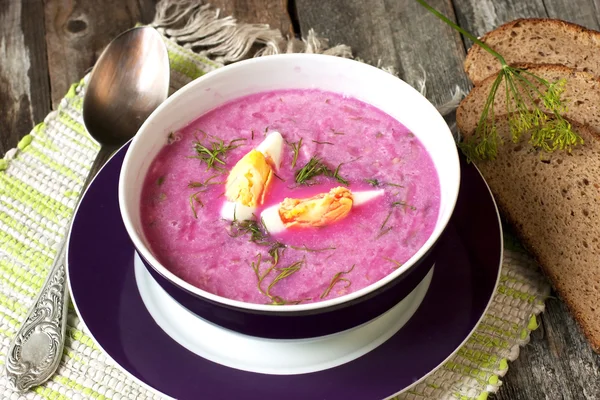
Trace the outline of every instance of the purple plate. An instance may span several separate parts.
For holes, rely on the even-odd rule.
[[[476,168],[461,161],[462,175],[461,188],[454,215],[437,247],[436,267],[429,290],[418,310],[402,329],[380,346],[354,361],[323,371],[299,375],[272,375],[247,372],[223,366],[199,357],[178,344],[159,328],[142,303],[134,277],[134,249],[121,220],[117,193],[120,168],[127,149],[128,144],[116,153],[91,184],[81,202],[74,218],[68,245],[68,275],[73,302],[82,320],[98,345],[124,370],[144,384],[162,393],[181,400],[204,398],[213,400],[239,398],[246,399],[284,398],[288,400],[382,399],[400,392],[430,373],[457,350],[474,329],[486,310],[495,291],[500,271],[502,252],[502,234],[496,206],[486,184]]]

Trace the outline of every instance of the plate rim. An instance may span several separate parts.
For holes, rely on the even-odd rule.
[[[115,366],[130,379],[153,394],[168,399],[176,400],[176,398],[170,396],[153,387],[134,375],[127,369],[117,362],[95,337],[85,321],[81,313],[73,292],[70,270],[71,270],[70,256],[72,228],[75,223],[75,217],[78,213],[84,199],[95,182],[102,172],[115,157],[126,151],[131,141],[131,140],[116,150],[98,171],[83,193],[79,202],[74,210],[68,229],[66,247],[66,258],[65,267],[70,299],[77,314],[79,321],[96,346],[102,351],[104,356]],[[474,164],[472,164],[487,189],[494,208],[498,224],[500,246],[499,261],[496,274],[496,278],[487,303],[473,327],[465,336],[465,337],[456,347],[453,351],[428,372],[421,377],[399,391],[389,396],[384,398],[384,400],[390,400],[417,385],[421,383],[438,370],[449,360],[456,355],[459,351],[473,335],[479,326],[489,310],[497,292],[501,276],[505,250],[504,247],[504,232],[501,218],[496,200],[487,182],[478,167]],[[419,312],[418,308],[411,319]],[[158,324],[157,329],[162,330]],[[170,340],[174,340],[173,339],[167,334]],[[194,354],[194,356],[202,358],[202,357]],[[150,316],[155,323],[154,318]],[[179,347],[180,344],[175,341]]]

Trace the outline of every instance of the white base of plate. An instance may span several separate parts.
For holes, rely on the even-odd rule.
[[[241,334],[214,324],[199,317],[182,306],[166,293],[149,273],[136,252],[135,257],[135,276],[139,292],[146,307],[155,321],[171,338],[190,351],[206,359],[229,367],[252,372],[276,375],[285,375],[309,373],[331,368],[351,361],[378,347],[402,328],[419,307],[429,287],[433,273],[433,267],[422,281],[406,298],[382,315],[360,326],[338,333],[317,338],[288,340],[268,339]]]

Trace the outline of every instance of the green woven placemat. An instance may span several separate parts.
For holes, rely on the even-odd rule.
[[[83,183],[99,147],[86,132],[82,120],[82,104],[86,78],[72,86],[58,107],[20,141],[17,148],[8,152],[0,162],[0,360],[3,364],[10,341],[23,320],[51,265],[61,238],[65,235]],[[508,237],[500,284],[491,307],[471,338],[449,361],[423,381],[397,397],[403,399],[484,399],[501,385],[501,378],[508,370],[508,362],[517,358],[520,347],[528,342],[530,331],[537,327],[535,316],[543,310],[549,287],[530,258]],[[329,47],[311,31],[305,41],[287,40],[279,32],[264,25],[237,24],[231,17],[222,18],[210,7],[191,0],[163,0],[158,6],[154,24],[165,37],[171,61],[171,92],[211,70],[250,55],[254,46],[259,45],[258,56],[287,52],[305,52],[324,53],[347,57],[352,55],[346,46]],[[0,379],[0,394],[3,399],[133,399],[162,398],[127,377],[93,342],[71,306],[64,355],[56,375],[45,384],[24,395],[10,392],[4,373]]]

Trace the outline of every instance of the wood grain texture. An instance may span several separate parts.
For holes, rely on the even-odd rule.
[[[288,0],[210,0],[209,2],[213,7],[221,9],[221,15],[226,16],[232,15],[241,22],[253,23],[268,24],[273,28],[277,28],[285,35],[293,36],[292,22],[288,10]]]
[[[47,0],[45,6],[45,21],[48,61],[53,107],[55,108],[60,100],[64,96],[71,84],[81,79],[84,75],[93,65],[105,47],[115,36],[139,22],[146,23],[152,21],[156,0],[109,0],[99,1]]]
[[[46,48],[43,23],[44,15],[43,0],[20,1],[8,0],[0,0],[0,154],[4,154],[9,149],[15,147],[21,137],[29,132],[34,125],[42,120],[50,110],[50,90],[48,80],[48,67],[46,57]]]
[[[571,0],[543,0],[548,16],[552,18],[557,18],[582,25],[588,28],[596,30],[600,28],[599,20],[600,2],[593,0],[578,0],[576,4]]]
[[[303,35],[312,27],[318,34],[329,39],[331,44],[343,43],[352,47],[355,55],[368,63],[395,67],[400,77],[414,87],[418,87],[425,74],[427,78],[427,96],[435,105],[443,104],[450,99],[452,91],[458,85],[465,90],[470,86],[462,69],[462,60],[464,56],[464,49],[459,35],[450,28],[439,22],[421,6],[413,0],[375,0],[367,2],[360,0],[337,1],[305,0],[296,0],[297,14]],[[429,3],[453,19],[453,8],[450,0],[434,0]]]
[[[519,18],[547,17],[547,13],[544,4],[542,0],[505,0],[501,1],[491,0],[453,0],[457,18],[459,25],[477,36],[480,36],[506,22]],[[465,38],[464,41],[467,48],[472,45],[471,41]]]

